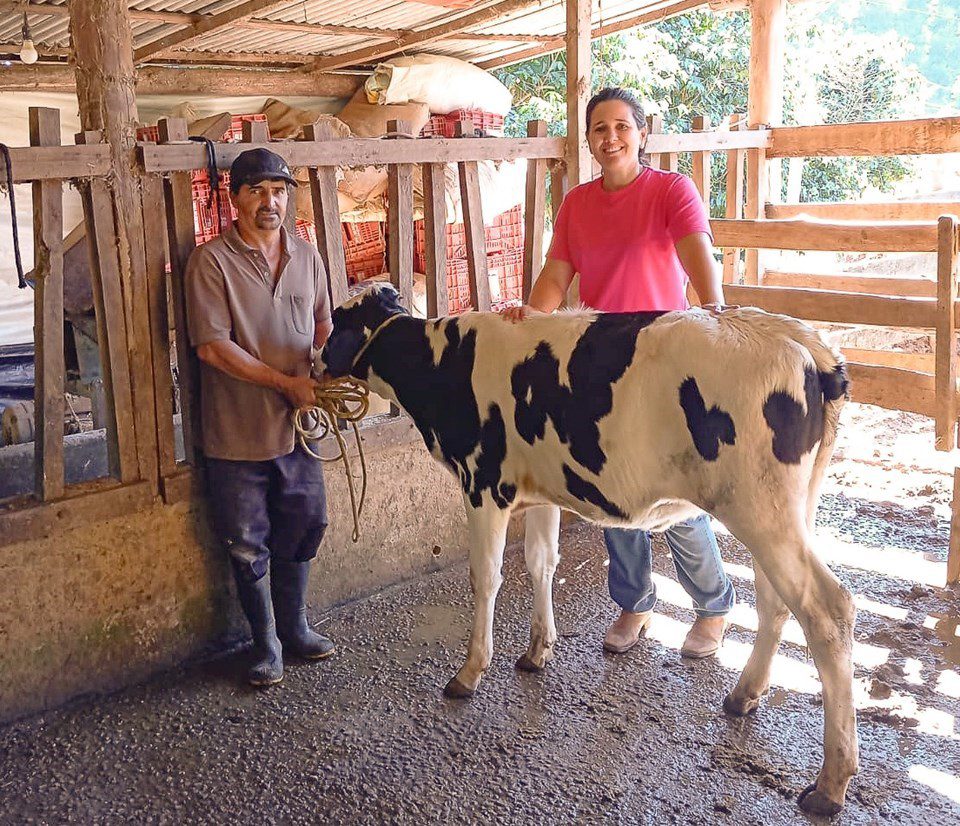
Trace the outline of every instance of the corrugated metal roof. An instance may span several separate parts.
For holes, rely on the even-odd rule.
[[[396,40],[396,30],[404,33],[425,31],[504,4],[502,0],[481,0],[469,9],[453,9],[406,0],[295,0],[279,8],[267,9],[245,23],[231,23],[173,48],[186,53],[179,60],[189,59],[189,52],[199,51],[232,54],[259,54],[333,57]],[[536,38],[562,37],[565,30],[565,5],[563,0],[534,0],[531,5],[443,39],[406,48],[404,54],[423,52],[447,54],[477,63],[526,51],[538,44]],[[192,22],[187,15],[214,15],[243,4],[247,0],[134,0],[129,6],[132,12],[131,26],[136,49],[183,30]],[[28,20],[34,40],[43,59],[44,51],[69,48],[68,20],[65,0],[45,0],[31,4]],[[649,12],[675,9],[681,0],[594,0],[592,19],[593,27],[634,18]],[[22,14],[14,4],[0,0],[0,43],[19,45]],[[331,26],[370,29],[370,33],[347,31],[339,33],[322,29],[310,32],[309,26]],[[141,18],[138,13],[168,13],[183,17],[170,21]],[[515,35],[517,40],[479,39],[477,35]],[[293,24],[279,30],[267,24],[271,23]],[[168,59],[165,53],[150,62],[163,62]],[[686,0],[685,6],[696,4],[691,0]]]

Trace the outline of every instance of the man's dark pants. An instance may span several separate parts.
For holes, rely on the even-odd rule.
[[[289,454],[265,461],[239,461],[206,458],[207,487],[215,530],[231,557],[235,571],[244,581],[253,582],[267,574],[270,558],[293,562],[304,562],[313,559],[327,527],[326,501],[321,462],[312,458],[299,447]]]

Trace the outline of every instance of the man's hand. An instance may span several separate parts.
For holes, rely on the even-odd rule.
[[[316,405],[316,388],[319,382],[308,376],[286,376],[281,384],[280,390],[294,408]]]
[[[518,306],[507,306],[500,311],[500,315],[507,320],[515,323],[523,320],[539,312],[527,304]]]

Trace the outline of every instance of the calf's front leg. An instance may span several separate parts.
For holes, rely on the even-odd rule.
[[[558,547],[560,523],[560,508],[552,505],[544,505],[529,508],[525,515],[525,557],[534,592],[529,649],[517,660],[516,667],[521,670],[534,672],[542,670],[553,657],[557,637],[552,600],[552,585],[555,571],[559,561]]]
[[[468,698],[474,694],[484,671],[488,668],[493,655],[493,625],[495,602],[502,580],[501,570],[510,510],[498,508],[485,493],[481,506],[473,507],[467,497],[465,499],[470,547],[470,580],[475,599],[475,617],[469,641],[467,659],[456,675],[446,684],[444,695],[451,698]]]

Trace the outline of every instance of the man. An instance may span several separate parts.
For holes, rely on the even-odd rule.
[[[310,376],[312,347],[321,348],[332,330],[325,269],[316,249],[288,233],[282,226],[288,205],[288,186],[298,186],[283,158],[265,149],[242,151],[230,168],[230,197],[239,217],[221,236],[197,248],[187,262],[186,293],[190,339],[201,362],[201,435],[214,528],[229,554],[241,604],[252,629],[255,659],[247,677],[254,686],[272,685],[283,679],[283,652],[315,660],[329,656],[335,650],[332,641],[312,631],[307,624],[305,598],[310,563],[328,525],[321,463],[296,446],[291,416],[294,408],[315,404],[315,380]]]

